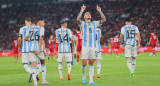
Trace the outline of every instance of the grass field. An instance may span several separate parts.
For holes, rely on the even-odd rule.
[[[129,71],[127,67],[125,57],[124,59],[124,54],[120,54],[120,58],[116,58],[115,54],[111,57],[110,58],[109,54],[103,54],[103,59],[101,62],[102,66],[101,73],[101,77],[103,78],[94,78],[94,80],[98,85],[99,86],[160,86],[160,53],[157,53],[157,56],[153,57],[149,56],[149,53],[141,53],[139,57],[137,57],[137,62],[135,74],[135,77],[129,77]],[[0,57],[0,86],[33,86],[33,81],[32,83],[28,83],[29,74],[25,71],[23,67],[21,62],[21,58],[20,57],[18,62],[15,62],[13,58],[14,57]],[[48,82],[50,82],[50,86],[88,86],[88,75],[87,78],[87,84],[82,84],[82,80],[81,65],[73,65],[72,67],[71,76],[72,80],[68,81],[67,80],[67,68],[66,63],[63,63],[63,70],[64,80],[62,81],[59,80],[58,64],[54,57],[54,61],[46,60],[47,71],[47,75],[46,77]],[[41,80],[38,82],[39,86],[43,86],[41,84]],[[96,75],[96,64],[95,66],[95,77]],[[88,74],[88,69],[87,71],[87,76]]]

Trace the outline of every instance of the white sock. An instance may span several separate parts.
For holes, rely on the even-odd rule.
[[[101,63],[99,62],[97,62],[97,74],[101,75],[100,74],[101,66]]]
[[[46,79],[46,65],[42,65],[41,69],[42,67],[42,81],[45,81]]]
[[[37,70],[37,74],[39,77],[39,72],[42,72],[41,68],[41,64],[39,63],[37,63],[37,68],[36,66]]]
[[[130,71],[131,72],[132,72],[132,68],[130,59],[127,59],[127,64]]]
[[[82,72],[83,76],[83,81],[86,77],[86,66],[83,66],[81,65]]]
[[[93,82],[94,68],[94,65],[89,65],[89,74],[90,82]]]
[[[68,72],[70,73],[71,72],[71,68],[72,66],[70,62],[68,63],[67,64]]]
[[[60,76],[60,78],[63,78],[62,69],[63,71],[62,63],[59,63],[58,67]]]
[[[37,84],[36,75],[36,67],[31,67],[32,77],[34,81],[34,84]]]
[[[132,60],[132,70],[134,73],[136,65],[136,60],[134,60],[136,59]]]
[[[23,64],[24,69],[30,74],[31,74],[31,68],[27,65],[29,64]]]

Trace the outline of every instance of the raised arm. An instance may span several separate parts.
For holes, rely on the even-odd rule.
[[[101,10],[101,6],[100,8],[97,4],[97,10],[100,14],[101,18],[101,23],[100,21],[101,24],[105,22],[106,20],[106,19],[102,11]]]
[[[77,20],[78,24],[81,23],[81,18],[83,13],[86,8],[86,7],[83,3],[83,7],[82,5],[81,10],[79,14],[78,15]]]

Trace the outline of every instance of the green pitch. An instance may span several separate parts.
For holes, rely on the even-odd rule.
[[[102,66],[101,73],[101,78],[100,79],[95,77],[94,79],[94,80],[98,85],[99,86],[159,86],[160,84],[160,53],[157,53],[157,56],[153,57],[148,55],[150,54],[148,53],[140,53],[140,54],[139,58],[138,56],[136,61],[137,61],[135,73],[135,77],[129,77],[129,73],[130,74],[126,64],[126,59],[124,58],[124,54],[120,54],[120,58],[116,58],[116,54],[115,56],[114,53],[112,57],[109,56],[109,54],[103,54],[103,59],[101,62]],[[28,83],[29,75],[24,69],[22,63],[21,64],[21,59],[20,57],[18,62],[15,62],[13,58],[14,57],[0,57],[0,86],[33,86],[33,81],[32,83]],[[58,64],[54,57],[54,61],[49,60],[46,60],[47,71],[47,75],[46,78],[49,83],[50,81],[50,86],[88,86],[88,75],[87,78],[87,84],[82,84],[82,80],[81,65],[73,65],[72,67],[71,76],[71,80],[69,81],[67,81],[67,68],[66,63],[63,63],[63,70],[64,80],[62,81],[59,80]],[[40,77],[40,81],[38,82],[39,86],[43,86],[41,84],[41,74]],[[96,65],[95,63],[95,75],[96,77]],[[88,74],[88,69],[87,71],[87,76]]]

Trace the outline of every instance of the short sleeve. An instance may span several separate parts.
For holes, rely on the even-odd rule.
[[[56,37],[57,39],[58,37],[58,32],[57,34],[58,30],[55,31]],[[55,38],[55,40],[56,40],[56,39]]]
[[[139,33],[139,31],[138,27],[134,26],[136,27],[136,33]]]
[[[102,25],[101,23],[100,25],[100,20],[98,21],[92,21],[96,24],[95,25],[96,28]]]
[[[20,27],[19,33],[19,37],[22,37],[23,33],[22,27],[21,29]]]
[[[40,36],[44,36],[44,28],[41,28],[40,31]]]
[[[24,35],[28,37],[29,35],[29,29],[26,30],[26,35]]]
[[[72,30],[68,29],[69,37],[70,39],[72,36],[71,31]]]
[[[121,29],[121,34],[125,35],[123,34],[125,34],[125,30],[123,26]]]
[[[84,21],[81,21],[81,23],[78,23],[78,25],[81,29],[83,27],[84,23]]]

